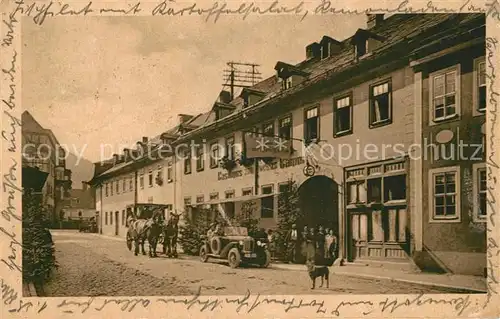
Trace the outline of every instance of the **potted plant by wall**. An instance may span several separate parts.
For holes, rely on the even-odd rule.
[[[220,166],[224,169],[228,171],[230,171],[235,168],[237,164],[235,160],[234,159],[230,159],[228,156],[224,156],[220,161]]]

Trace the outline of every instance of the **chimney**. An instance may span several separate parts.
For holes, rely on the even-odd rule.
[[[307,46],[306,47],[306,59],[312,59],[316,58],[320,56],[320,50],[321,46],[319,43],[315,42],[313,43],[312,43]]]
[[[178,124],[180,125],[184,123],[193,118],[193,115],[182,114],[178,114]]]
[[[384,19],[384,14],[367,14],[367,28],[370,29],[380,24]]]
[[[148,142],[148,137],[144,136],[142,138],[142,144],[147,144]]]
[[[87,190],[87,183],[84,181],[82,181],[82,190],[85,191]]]
[[[117,154],[113,154],[113,158],[114,164],[117,164],[118,163],[119,155]]]

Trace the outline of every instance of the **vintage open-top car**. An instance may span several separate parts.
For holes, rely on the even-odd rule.
[[[216,235],[209,238],[205,238],[200,249],[200,257],[202,262],[207,262],[209,258],[223,259],[227,259],[230,267],[235,268],[239,267],[242,264],[256,264],[265,268],[270,264],[271,256],[268,250],[267,243],[263,240],[257,240],[249,236],[247,228],[243,227],[224,227],[222,235]]]

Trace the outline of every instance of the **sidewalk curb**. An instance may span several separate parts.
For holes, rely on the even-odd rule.
[[[480,289],[468,287],[435,283],[424,281],[415,280],[399,278],[378,275],[366,274],[362,274],[343,271],[336,271],[331,271],[331,274],[347,276],[356,277],[375,279],[379,279],[395,281],[416,284],[432,287],[446,288],[451,289],[464,290],[479,293],[487,293],[487,289]],[[279,264],[272,264],[273,268],[286,270],[293,271],[303,271],[300,269],[296,269]]]

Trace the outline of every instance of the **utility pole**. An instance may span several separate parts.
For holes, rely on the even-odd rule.
[[[235,88],[243,88],[250,87],[256,84],[262,80],[262,74],[258,70],[259,64],[242,62],[237,62],[231,61],[227,63],[228,69],[224,69],[223,80],[224,80],[223,87],[227,87],[229,85],[231,97],[231,101],[235,96]],[[254,194],[258,196],[259,186],[259,159],[255,157],[254,162]]]
[[[241,88],[250,87],[262,80],[262,75],[258,70],[259,64],[242,62],[236,62],[232,61],[227,63],[228,68],[224,70],[223,79],[223,87],[229,86],[231,95],[231,99],[234,99],[235,88]]]

